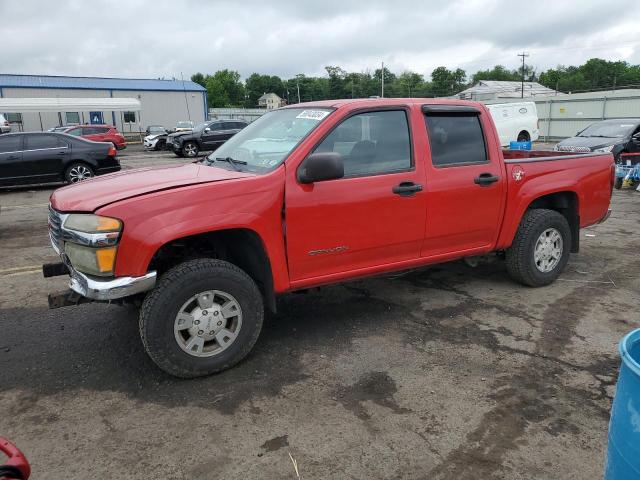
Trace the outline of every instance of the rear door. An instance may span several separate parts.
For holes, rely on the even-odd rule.
[[[386,110],[361,111],[344,118],[311,152],[336,152],[342,155],[345,171],[344,178],[302,185],[297,179],[297,169],[288,170],[285,204],[287,250],[291,280],[301,285],[322,277],[339,278],[349,272],[418,258],[423,240],[426,217],[424,185],[424,163],[413,148],[409,123],[409,110],[400,106]]]
[[[29,174],[28,170],[22,167],[22,144],[24,135],[13,135],[9,134],[0,136],[0,184],[5,185],[11,185],[19,183],[25,177]]]
[[[25,142],[22,161],[24,167],[33,172],[33,176],[43,182],[54,181],[60,179],[63,171],[63,166],[70,153],[69,146],[57,136],[43,133],[33,133],[25,135]]]
[[[506,190],[506,182],[504,176],[504,167],[489,116],[474,107],[463,106],[425,105],[423,109],[430,150],[427,160],[427,225],[421,255],[427,257],[456,253],[490,251],[496,241],[503,213]]]

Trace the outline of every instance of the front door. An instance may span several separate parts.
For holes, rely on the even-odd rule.
[[[423,239],[426,219],[423,164],[413,154],[408,118],[409,112],[400,106],[396,109],[361,112],[343,119],[315,148],[314,152],[336,152],[341,154],[344,162],[345,176],[341,179],[305,184],[298,183],[296,169],[288,170],[285,203],[286,236],[290,278],[299,285],[338,277],[342,274],[418,258]]]
[[[208,127],[204,129],[201,138],[201,143],[204,150],[213,150],[218,147],[221,143],[221,138],[223,134],[223,122],[219,121],[211,123]]]
[[[466,252],[490,251],[497,239],[504,206],[506,183],[500,151],[500,147],[492,134],[493,129],[489,116],[472,107],[460,106],[445,107],[441,105],[433,108],[423,107],[431,155],[426,158],[427,202],[428,217],[421,256],[426,257]]]

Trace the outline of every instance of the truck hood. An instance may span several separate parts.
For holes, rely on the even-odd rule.
[[[51,204],[56,210],[64,212],[92,212],[105,205],[129,198],[163,190],[197,184],[214,182],[255,176],[250,173],[230,171],[220,168],[191,163],[192,164],[170,166],[159,168],[145,168],[123,171],[116,173],[93,178],[80,183],[64,187],[55,191],[50,198]]]

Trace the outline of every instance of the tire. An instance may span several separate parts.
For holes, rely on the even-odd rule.
[[[526,212],[521,222],[511,247],[506,250],[505,260],[508,272],[513,279],[527,286],[536,287],[548,285],[555,281],[566,266],[570,253],[572,241],[571,229],[565,217],[554,210],[542,209],[533,209]],[[556,234],[561,238],[557,241],[550,241],[556,238]],[[539,260],[536,260],[536,252],[540,253]],[[557,245],[560,245],[560,253],[558,254]],[[550,243],[544,244],[546,239]],[[541,242],[538,250],[538,241]]]
[[[186,142],[183,146],[181,150],[182,155],[185,157],[189,158],[193,158],[197,156],[199,151],[198,145],[194,142]]]
[[[619,189],[618,190],[622,188],[624,182],[624,178],[622,177],[616,177],[614,185],[615,189]]]
[[[158,151],[162,151],[166,149],[166,141],[161,141],[159,140],[156,144],[155,150]]]
[[[96,175],[95,174],[91,166],[83,162],[74,162],[67,168],[64,174],[65,179],[67,183],[77,183],[92,177]]]
[[[520,142],[530,141],[530,137],[529,133],[525,131],[522,131],[518,134],[517,141]]]
[[[141,339],[147,354],[159,368],[176,377],[193,378],[212,374],[229,368],[244,359],[254,346],[261,331],[265,314],[262,296],[254,281],[243,271],[233,264],[216,259],[195,259],[180,264],[164,274],[154,289],[146,297],[141,308],[139,322]],[[235,301],[235,307],[227,317],[219,305]],[[211,330],[210,335],[202,329],[219,329],[215,335],[235,334],[233,339],[228,335],[222,343],[214,336],[214,330]],[[215,291],[213,298],[209,297],[210,306],[201,307],[200,298]],[[191,348],[189,340],[200,340],[199,346],[195,344]],[[191,326],[184,324],[183,317]]]

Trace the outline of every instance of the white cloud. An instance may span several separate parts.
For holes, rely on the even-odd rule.
[[[254,72],[291,76],[297,73],[324,74],[325,65],[339,65],[348,70],[358,71],[377,68],[382,60],[393,71],[413,70],[426,75],[439,65],[465,69],[468,74],[499,63],[514,69],[518,64],[517,52],[524,50],[531,54],[528,61],[540,70],[560,64],[579,64],[592,57],[640,63],[640,38],[637,33],[637,21],[620,13],[636,11],[635,0],[618,0],[614,9],[610,1],[577,1],[563,2],[544,0],[525,4],[504,0],[456,0],[445,3],[439,1],[329,0],[318,2],[293,0],[189,1],[157,0],[31,1],[1,0],[0,7],[4,38],[10,39],[10,47],[2,52],[1,73],[17,73],[157,77],[187,76],[197,71],[208,73],[223,68],[238,70],[244,77]]]

